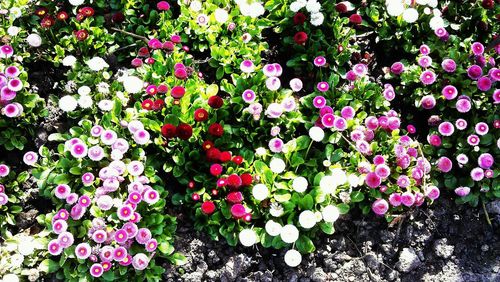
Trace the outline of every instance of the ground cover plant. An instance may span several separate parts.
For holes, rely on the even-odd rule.
[[[411,221],[413,212],[425,211],[443,198],[480,212],[485,225],[496,226],[486,208],[500,202],[500,110],[499,26],[500,2],[491,0],[469,1],[461,6],[452,1],[418,1],[220,0],[207,1],[79,0],[35,1],[21,0],[0,2],[0,153],[0,253],[0,277],[5,281],[49,279],[73,281],[135,279],[159,281],[170,275],[167,270],[188,263],[187,254],[175,251],[177,229],[187,223],[198,233],[231,246],[243,245],[248,252],[268,248],[291,269],[307,263],[310,254],[323,247],[318,242],[335,234],[339,223],[356,215],[383,228]]]

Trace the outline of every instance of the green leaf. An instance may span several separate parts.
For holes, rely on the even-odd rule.
[[[351,201],[357,203],[355,202],[360,202],[364,200],[365,197],[363,193],[359,191],[354,191],[350,194],[351,200]]]
[[[53,273],[57,271],[60,267],[58,263],[50,259],[46,259],[42,261],[38,267],[39,271],[47,273]]]
[[[300,199],[300,201],[299,205],[302,210],[310,210],[313,208],[314,202],[313,197],[309,194],[306,195]]]
[[[304,253],[312,253],[315,249],[315,247],[311,239],[308,237],[302,234],[296,242],[296,246],[299,252]]]
[[[321,230],[326,234],[330,235],[334,233],[335,231],[334,227],[332,223],[321,223],[320,226]]]

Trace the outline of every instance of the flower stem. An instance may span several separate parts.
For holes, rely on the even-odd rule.
[[[145,42],[146,43],[148,43],[148,39],[146,37],[135,34],[130,32],[113,27],[112,26],[111,30],[119,32],[130,36],[141,40]]]
[[[486,219],[487,222],[490,227],[492,226],[492,225],[488,212],[487,212],[484,200],[483,198],[481,201],[482,202],[482,206]]]
[[[307,158],[307,156],[311,148],[314,141],[311,139],[310,143],[307,149],[304,157],[304,162]],[[299,166],[300,168],[300,163],[295,170],[295,173],[297,173]]]

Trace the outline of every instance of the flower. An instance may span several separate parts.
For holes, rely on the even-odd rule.
[[[376,188],[380,186],[381,182],[381,178],[375,173],[373,172],[371,172],[367,174],[365,180],[366,185],[370,187],[371,188]]]
[[[362,19],[361,15],[357,14],[352,14],[349,18],[349,22],[355,25],[358,25],[362,23]]]
[[[404,65],[400,62],[396,62],[392,64],[390,68],[391,73],[398,75],[404,72]]]
[[[251,229],[244,229],[241,231],[240,232],[238,237],[240,242],[243,246],[249,247],[257,243],[258,237],[257,239],[257,234]]]
[[[324,207],[321,213],[322,213],[322,219],[326,222],[330,222],[330,223],[334,222],[338,219],[340,215],[340,211],[339,210],[336,206],[332,205],[328,205]]]
[[[402,15],[403,19],[404,20],[409,23],[411,23],[415,22],[418,18],[418,12],[416,9],[412,8],[409,8],[404,10]]]
[[[264,184],[258,184],[253,187],[252,192],[253,197],[258,201],[262,201],[269,197],[269,191],[268,187]]]
[[[467,73],[470,79],[476,80],[482,76],[483,72],[481,67],[477,65],[472,65],[467,69]]]
[[[274,91],[278,90],[281,86],[281,82],[279,78],[275,77],[270,77],[266,79],[266,86],[270,91]]]
[[[454,190],[455,194],[456,194],[461,197],[463,197],[467,196],[470,192],[471,189],[468,187],[459,187]]]
[[[52,239],[48,244],[48,250],[50,254],[56,256],[61,254],[63,249],[59,243],[60,242],[56,239]]]
[[[157,9],[161,11],[166,11],[170,9],[170,4],[168,2],[164,1],[161,1],[157,3]]]
[[[481,168],[477,167],[473,169],[472,169],[470,173],[471,177],[474,181],[481,181],[484,177],[484,170]]]
[[[251,73],[255,70],[255,66],[253,62],[249,60],[244,60],[240,65],[240,70],[245,73]]]
[[[474,42],[471,47],[472,51],[475,55],[482,55],[484,52],[484,46],[479,42]]]
[[[428,70],[422,73],[420,77],[420,81],[425,85],[430,85],[434,83],[436,79],[436,75],[432,71]]]
[[[184,123],[180,123],[176,128],[176,136],[183,140],[188,140],[192,135],[192,127],[189,125]]]
[[[248,103],[251,103],[255,101],[256,96],[254,91],[250,89],[248,89],[244,91],[242,95],[243,100]]]
[[[301,176],[299,176],[294,179],[292,183],[292,188],[297,192],[301,193],[305,192],[308,186],[308,182],[306,178]]]
[[[280,235],[281,239],[286,243],[293,243],[298,239],[299,235],[299,231],[295,226],[291,224],[286,224],[288,225],[283,226],[281,230]]]
[[[23,157],[23,160],[26,165],[32,166],[37,162],[38,158],[38,154],[32,151],[29,151],[25,153]]]
[[[223,99],[219,96],[216,95],[209,97],[208,102],[209,106],[215,109],[218,109],[222,107],[224,102],[223,103]]]
[[[219,8],[214,11],[214,16],[217,22],[221,23],[222,24],[228,21],[229,15],[227,11],[223,9]]]
[[[296,44],[303,45],[307,41],[308,37],[308,35],[304,32],[300,31],[295,34],[293,38],[296,43]]]
[[[441,135],[446,136],[451,136],[454,132],[454,127],[452,123],[450,122],[443,122],[438,126],[438,130]]]
[[[94,57],[85,63],[90,67],[90,69],[97,72],[102,70],[105,68],[109,67],[109,66],[102,58],[98,57]]]
[[[494,162],[494,159],[492,155],[488,153],[483,153],[479,156],[478,161],[478,165],[483,169],[489,169],[493,166]]]
[[[282,225],[272,220],[269,220],[265,225],[265,229],[267,233],[271,236],[276,236],[280,235],[282,229]]]
[[[420,102],[422,108],[427,109],[431,109],[435,107],[436,103],[436,102],[435,98],[431,95],[427,95],[423,97],[422,98]]]
[[[432,200],[436,200],[440,195],[440,191],[438,187],[434,186],[427,186],[425,189],[425,196]]]
[[[294,92],[298,92],[303,89],[303,84],[301,80],[298,78],[292,78],[294,79],[290,80],[290,87]]]
[[[378,199],[372,203],[372,207],[371,207],[373,212],[378,215],[383,215],[388,211],[389,207],[389,206],[386,200],[382,199]]]
[[[302,256],[301,255],[297,250],[291,249],[285,253],[284,260],[287,265],[291,267],[295,267],[299,265],[300,264],[302,260]]]
[[[402,204],[408,207],[412,206],[415,202],[415,195],[408,191],[401,194],[401,200]]]
[[[224,130],[222,126],[218,123],[214,123],[209,126],[208,131],[209,134],[215,137],[220,137],[224,134]]]
[[[149,263],[149,258],[143,253],[139,253],[133,256],[132,263],[133,267],[138,270],[145,270]]]
[[[69,186],[65,184],[59,184],[56,188],[54,192],[55,192],[55,196],[60,199],[66,199],[66,198],[71,192],[71,190]]]
[[[143,90],[144,86],[144,82],[139,78],[135,76],[128,76],[122,81],[125,91],[129,93],[134,94],[138,93]]]
[[[489,125],[484,122],[478,122],[475,127],[475,131],[478,135],[482,136],[487,134],[489,130]]]
[[[69,112],[73,111],[77,108],[78,104],[77,100],[72,96],[68,95],[64,96],[60,99],[58,104],[60,109],[64,111],[65,112]]]
[[[202,8],[202,3],[199,1],[196,0],[191,2],[189,7],[192,11],[197,12],[201,10]]]
[[[275,157],[271,159],[270,163],[270,167],[271,171],[277,174],[279,174],[285,170],[286,166],[285,162],[280,158],[277,158]]]
[[[308,229],[313,228],[316,223],[317,222],[315,213],[309,210],[304,210],[306,211],[302,211],[299,216],[299,223],[303,228]]]
[[[317,142],[321,142],[324,139],[325,135],[324,130],[317,126],[314,126],[309,129],[309,135],[311,139]]]
[[[37,47],[41,46],[42,42],[42,37],[41,39],[40,35],[36,34],[32,33],[34,34],[30,34],[26,39],[26,40],[31,47]]]
[[[454,60],[450,59],[444,59],[441,65],[444,70],[449,73],[451,73],[455,72],[456,68],[456,64]]]

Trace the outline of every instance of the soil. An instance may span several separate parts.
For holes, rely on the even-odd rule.
[[[323,235],[315,241],[317,249],[313,254],[303,256],[302,264],[293,269],[285,265],[283,257],[286,250],[275,250],[258,247],[246,248],[240,245],[234,248],[227,245],[225,241],[211,241],[207,235],[193,232],[193,227],[181,217],[175,245],[177,251],[183,253],[187,258],[187,264],[177,267],[165,264],[166,272],[163,280],[170,281],[319,281],[487,281],[500,281],[500,213],[492,205],[490,210],[493,226],[487,225],[482,209],[456,204],[448,199],[441,199],[434,206],[414,210],[405,215],[404,219],[390,227],[382,218],[347,215],[340,218],[335,224],[336,232],[333,236]]]

